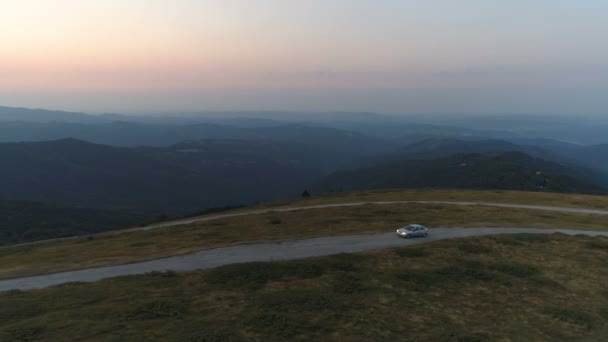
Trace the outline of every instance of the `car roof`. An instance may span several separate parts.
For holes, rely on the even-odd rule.
[[[411,225],[407,225],[406,227],[419,228],[425,228],[424,226],[417,224],[409,224]]]

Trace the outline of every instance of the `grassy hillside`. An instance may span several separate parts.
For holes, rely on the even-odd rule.
[[[441,241],[417,247],[409,247],[359,254],[341,255],[284,262],[260,263],[224,266],[213,270],[183,273],[159,273],[110,279],[93,284],[69,284],[48,289],[24,292],[16,291],[0,294],[0,341],[32,340],[59,341],[87,340],[92,341],[152,340],[197,341],[274,341],[297,340],[358,341],[399,340],[418,341],[431,340],[454,341],[517,340],[604,340],[608,329],[608,294],[605,287],[608,273],[605,263],[608,253],[608,238],[514,235]]]
[[[16,248],[0,249],[0,264],[5,265],[0,271],[0,278],[144,260],[152,258],[191,252],[203,249],[257,241],[275,241],[344,234],[390,232],[398,226],[409,223],[419,223],[434,227],[483,226],[569,228],[604,230],[608,229],[608,216],[552,212],[522,209],[512,209],[483,206],[470,206],[423,204],[406,204],[376,205],[371,204],[363,206],[301,210],[293,212],[271,212],[264,214],[248,215],[143,231],[120,231],[101,234],[94,237]],[[512,203],[531,203],[569,206],[576,204],[583,207],[587,204],[603,205],[607,203],[608,198],[597,196],[574,196],[568,198],[560,194],[546,194],[507,192],[436,190],[432,191],[406,191],[341,194],[292,202],[290,206],[301,206],[327,203],[398,199],[483,200]],[[249,209],[244,208],[234,211],[240,213]]]
[[[270,140],[288,143],[301,143],[324,147],[350,155],[365,152],[376,153],[387,152],[389,147],[394,147],[396,143],[370,137],[364,134],[327,127],[318,127],[312,124],[270,123],[266,126],[258,126],[244,127],[236,122],[232,124],[217,124],[194,119],[186,123],[173,123],[169,121],[162,123],[127,122],[131,118],[119,118],[118,122],[102,117],[90,117],[102,120],[96,123],[63,122],[59,121],[49,122],[3,122],[0,126],[0,142],[37,141],[42,141],[72,138],[103,144],[115,146],[155,146],[159,147],[168,146],[187,140],[210,139]]]
[[[320,172],[311,161],[313,155],[316,161],[325,160],[317,149],[307,146],[261,141],[203,141],[164,148],[124,148],[94,144],[72,139],[47,142],[0,144],[0,157],[5,164],[0,170],[0,178],[6,181],[0,189],[0,200],[26,200],[55,203],[62,205],[95,208],[139,208],[174,211],[191,211],[203,208],[241,204],[280,198],[297,193]]]
[[[550,155],[550,152],[537,147],[526,145],[520,145],[503,140],[491,139],[480,140],[476,139],[472,139],[468,140],[452,138],[436,138],[434,139],[427,139],[410,144],[400,149],[399,153],[396,153],[390,157],[396,161],[401,160],[427,160],[448,157],[457,154],[491,153],[522,152],[537,157]]]
[[[0,206],[0,213],[11,219],[0,222],[0,244],[16,243],[97,232],[145,222],[161,216],[177,217],[208,208],[249,204],[297,196],[317,179],[347,165],[353,158],[362,163],[365,155],[382,155],[381,150],[393,148],[375,140],[375,144],[358,134],[352,135],[325,128],[320,131],[304,125],[289,125],[289,130],[281,130],[280,126],[247,128],[233,127],[228,130],[246,130],[246,140],[192,140],[165,147],[119,147],[95,144],[73,139],[30,143],[0,143],[0,157],[6,165],[0,169],[0,179],[6,180],[0,190],[0,201],[26,201],[50,203],[57,209],[55,213],[43,208],[31,208],[31,215],[16,206]],[[444,153],[463,151],[504,151],[518,146],[497,140],[475,141],[441,139],[421,142],[407,147],[406,158],[421,158],[426,160],[403,161],[364,169],[340,172],[323,179],[318,188],[323,191],[397,187],[408,188],[434,187],[457,188],[489,188],[568,192],[603,192],[602,188],[593,184],[597,177],[593,172],[535,159],[519,153],[491,155],[464,155],[444,157]],[[90,214],[90,220],[79,220]]]
[[[337,172],[321,180],[315,187],[320,190],[329,191],[334,190],[345,191],[390,188],[460,188],[563,192],[568,193],[603,193],[607,191],[598,182],[602,181],[602,176],[596,173],[534,158],[520,152],[507,152],[505,153],[479,154],[461,154],[429,160],[407,160],[354,170]]]
[[[84,208],[73,208],[42,203],[21,201],[0,201],[0,242],[0,246],[41,240],[75,236],[103,232],[153,222],[158,216],[158,212],[139,210],[100,210]]]
[[[573,194],[504,190],[455,189],[433,189],[429,188],[415,189],[394,189],[388,189],[345,192],[332,192],[317,194],[313,193],[313,198],[283,200],[259,204],[252,208],[260,208],[325,204],[352,202],[420,200],[437,201],[480,201],[496,203],[503,203],[582,208],[608,209],[608,196],[604,195]]]
[[[608,171],[608,144],[602,144],[600,145],[591,145],[587,146],[573,145],[560,146],[552,148],[553,153],[561,157],[566,160],[572,160],[588,167]]]

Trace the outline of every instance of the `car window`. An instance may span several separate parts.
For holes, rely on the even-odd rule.
[[[413,231],[415,232],[419,231],[419,228],[414,228]]]

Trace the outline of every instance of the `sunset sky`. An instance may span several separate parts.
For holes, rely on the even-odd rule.
[[[305,0],[3,0],[0,9],[0,105],[105,112],[163,112],[219,110],[333,110],[399,113],[557,113],[608,114],[608,1],[594,0]]]

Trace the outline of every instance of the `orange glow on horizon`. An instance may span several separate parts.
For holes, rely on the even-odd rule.
[[[492,88],[495,93],[490,98],[510,106],[539,94],[544,99],[554,99],[558,93],[585,94],[577,103],[593,103],[597,108],[606,103],[601,95],[607,91],[608,45],[604,44],[608,23],[605,19],[608,3],[589,0],[488,1],[484,0],[448,1],[400,0],[103,0],[6,0],[0,11],[0,101],[20,105],[18,98],[41,104],[53,96],[53,103],[69,102],[72,93],[87,94],[90,102],[100,92],[117,94],[127,102],[131,93],[149,92],[168,96],[161,105],[176,106],[183,101],[176,94],[198,93],[184,100],[206,105],[211,101],[224,101],[227,108],[244,101],[252,94],[262,94],[255,106],[282,106],[299,97],[308,109],[308,101],[335,108],[362,98],[362,93],[380,108],[392,103],[391,108],[410,108],[412,102],[449,109],[450,100],[464,108],[471,98]],[[522,96],[512,100],[502,100],[523,90]],[[148,106],[147,98],[133,106]],[[201,93],[208,93],[207,100],[202,101]],[[105,106],[109,100],[94,100]],[[273,96],[279,89],[283,96]]]

